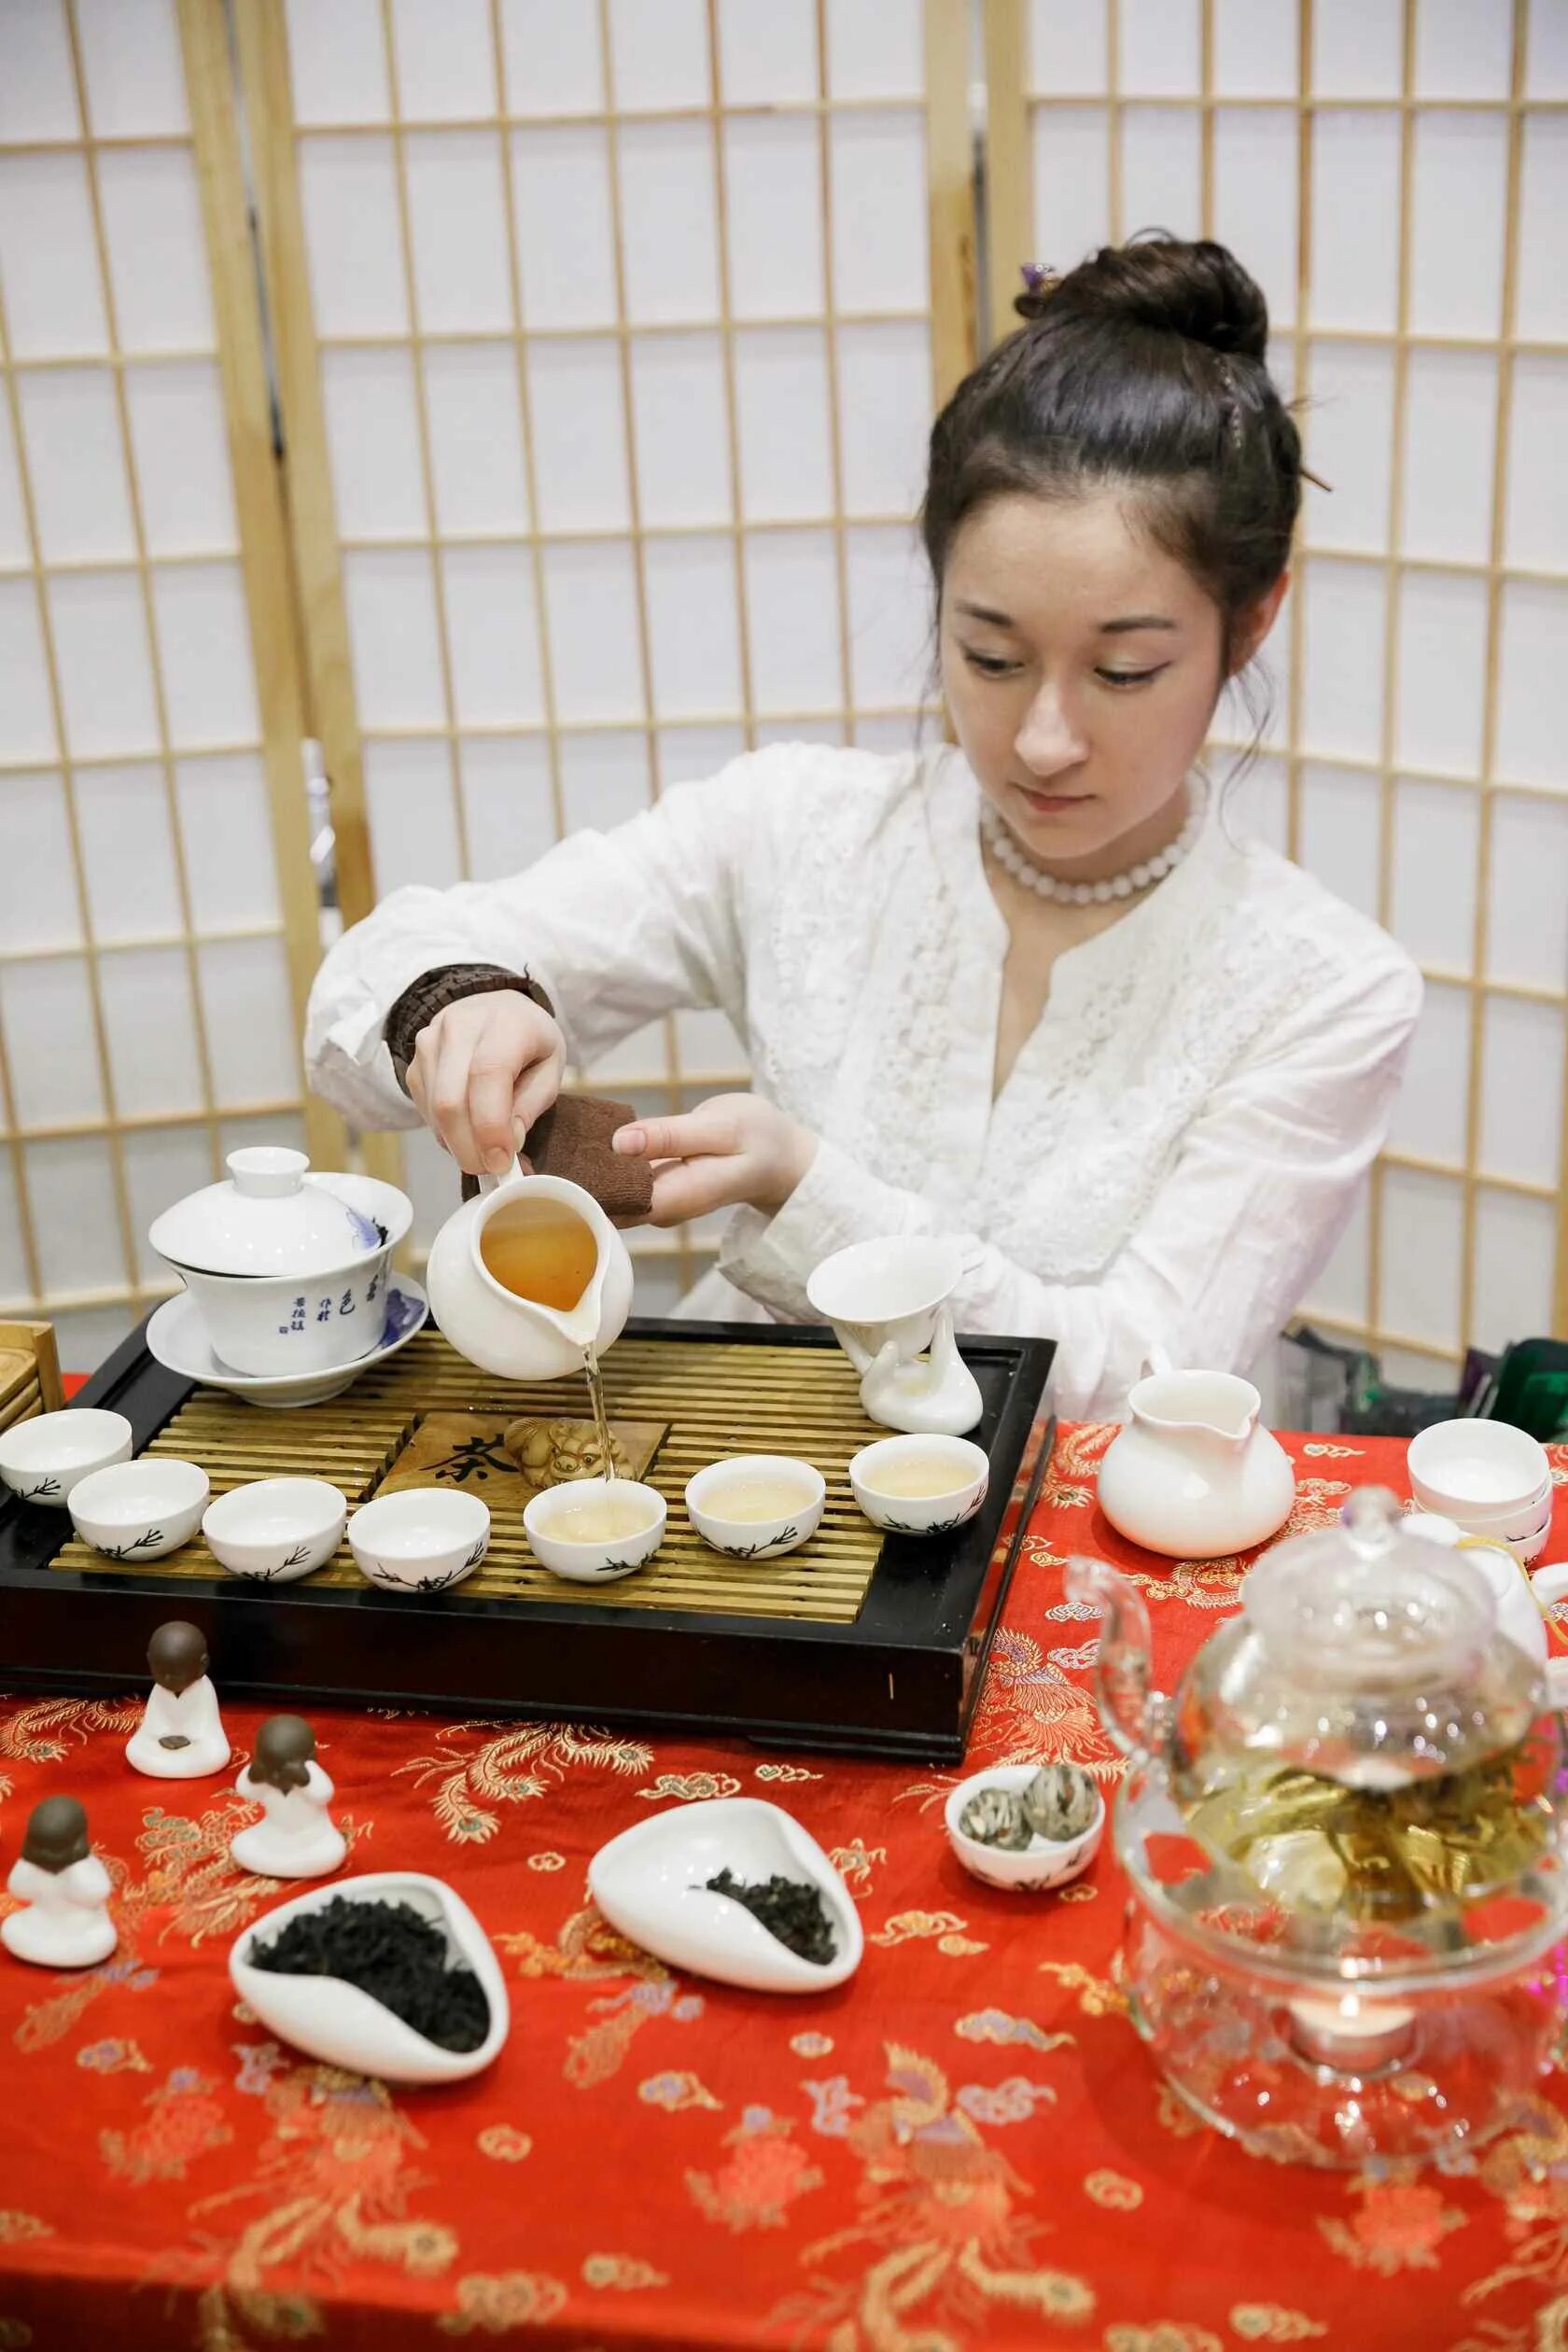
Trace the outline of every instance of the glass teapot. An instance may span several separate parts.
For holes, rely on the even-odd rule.
[[[1129,1759],[1114,1813],[1115,1846],[1131,1885],[1125,1967],[1134,2023],[1176,2087],[1205,2117],[1260,2154],[1331,2165],[1439,2154],[1502,2129],[1537,2081],[1558,2024],[1558,1984],[1547,1957],[1568,1928],[1562,1734],[1539,1662],[1499,1631],[1494,1592],[1467,1557],[1403,1533],[1395,1498],[1370,1489],[1352,1496],[1340,1524],[1287,1540],[1257,1562],[1244,1582],[1241,1609],[1205,1643],[1169,1698],[1151,1687],[1149,1618],[1136,1585],[1100,1561],[1073,1560],[1067,1590],[1104,1613],[1096,1690],[1107,1730]]]

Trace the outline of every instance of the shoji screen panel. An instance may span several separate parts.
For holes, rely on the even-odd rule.
[[[1270,306],[1276,378],[1300,399],[1309,463],[1334,489],[1309,488],[1293,590],[1268,653],[1273,705],[1263,760],[1234,794],[1231,821],[1270,838],[1403,939],[1426,972],[1429,999],[1388,1150],[1307,1309],[1322,1323],[1372,1338],[1393,1375],[1441,1385],[1467,1341],[1488,1346],[1568,1323],[1568,1258],[1562,1215],[1565,1028],[1568,1024],[1568,791],[1562,682],[1568,634],[1568,522],[1559,443],[1568,403],[1568,8],[1547,0],[988,0],[991,313],[1000,329],[1026,257],[1066,269],[1099,243],[1150,226],[1225,239],[1263,283]],[[1221,705],[1215,758],[1250,734],[1241,709]]]
[[[64,1361],[89,1365],[170,1281],[146,1248],[147,1223],[171,1197],[213,1177],[235,1142],[305,1132],[296,1040],[300,992],[311,952],[308,863],[292,876],[292,916],[276,850],[279,791],[299,739],[288,740],[288,651],[273,639],[260,688],[251,636],[260,576],[245,547],[240,517],[257,509],[250,483],[237,491],[230,453],[240,425],[217,348],[225,289],[213,276],[199,164],[213,165],[189,103],[180,26],[170,0],[9,0],[0,10],[0,1313],[43,1309],[57,1320]],[[222,55],[221,10],[208,11]],[[302,847],[303,791],[292,840]]]
[[[365,859],[339,858],[345,916],[413,878],[437,884],[515,871],[571,828],[622,820],[666,784],[711,772],[740,749],[787,736],[906,746],[925,708],[927,603],[910,533],[936,378],[952,381],[967,359],[968,175],[964,8],[948,0],[292,0],[281,74],[282,10],[257,20],[273,151],[281,128],[297,178],[276,207],[296,214],[307,283],[278,287],[288,343],[316,355],[287,421],[294,445],[318,409],[333,515],[296,499],[298,528],[336,533],[306,564],[340,581],[363,777]],[[696,1015],[639,1034],[588,1078],[649,1105],[682,1104],[744,1078],[738,1044],[720,1017]],[[707,1236],[649,1237],[645,1304],[672,1298]],[[427,1232],[452,1201],[451,1168],[420,1137],[406,1155]],[[946,114],[928,133],[928,60],[935,59]],[[932,281],[946,290],[933,334]]]

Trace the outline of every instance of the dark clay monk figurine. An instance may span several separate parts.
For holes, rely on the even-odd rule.
[[[216,1694],[207,1674],[206,1639],[198,1627],[177,1619],[157,1628],[147,1648],[147,1664],[154,1682],[141,1723],[126,1746],[126,1757],[134,1769],[151,1777],[177,1779],[204,1777],[221,1771],[230,1761],[231,1748],[221,1722]]]
[[[75,1797],[58,1796],[42,1801],[29,1816],[21,1856],[8,1875],[7,1889],[26,1906],[0,1920],[0,1939],[14,1956],[43,1967],[68,1968],[92,1967],[110,1957],[119,1937],[106,1910],[112,1887],[104,1864],[91,1852],[85,1810]]]
[[[339,1867],[347,1853],[346,1841],[331,1820],[328,1809],[334,1793],[332,1783],[316,1761],[315,1737],[309,1723],[297,1715],[280,1715],[265,1718],[258,1733],[255,1755],[235,1784],[238,1794],[262,1806],[263,1819],[241,1831],[231,1843],[231,1855],[242,1869],[273,1878],[306,1878],[328,1874]]]

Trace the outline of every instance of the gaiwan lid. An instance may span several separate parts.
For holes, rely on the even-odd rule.
[[[228,1155],[229,1179],[195,1192],[165,1210],[149,1229],[152,1249],[176,1267],[234,1277],[306,1276],[334,1272],[385,1247],[388,1236],[369,1215],[329,1188],[328,1179],[311,1176],[307,1155],[283,1147],[249,1147]]]

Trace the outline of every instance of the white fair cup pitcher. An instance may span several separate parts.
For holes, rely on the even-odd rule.
[[[631,1309],[633,1267],[621,1235],[589,1192],[561,1178],[521,1174],[514,1162],[512,1173],[499,1182],[482,1176],[480,1197],[462,1205],[443,1225],[431,1246],[426,1277],[431,1309],[439,1327],[457,1351],[487,1372],[517,1381],[553,1379],[581,1371],[590,1348],[597,1357],[621,1335]],[[567,1309],[552,1308],[520,1296],[495,1278],[481,1251],[484,1231],[492,1219],[514,1202],[556,1201],[581,1220],[593,1237],[596,1253],[594,1269],[577,1301]]]
[[[861,1401],[869,1417],[885,1426],[908,1434],[962,1435],[976,1425],[984,1407],[978,1385],[959,1353],[950,1302],[962,1268],[957,1244],[938,1239],[913,1236],[873,1240],[849,1246],[819,1264],[806,1285],[809,1303],[829,1323],[861,1379]]]
[[[1275,1535],[1292,1512],[1295,1476],[1286,1452],[1260,1421],[1261,1398],[1253,1384],[1232,1374],[1162,1369],[1134,1384],[1128,1394],[1130,1422],[1112,1443],[1099,1473],[1099,1505],[1117,1532],[1150,1550],[1181,1560],[1215,1558],[1241,1552]]]

